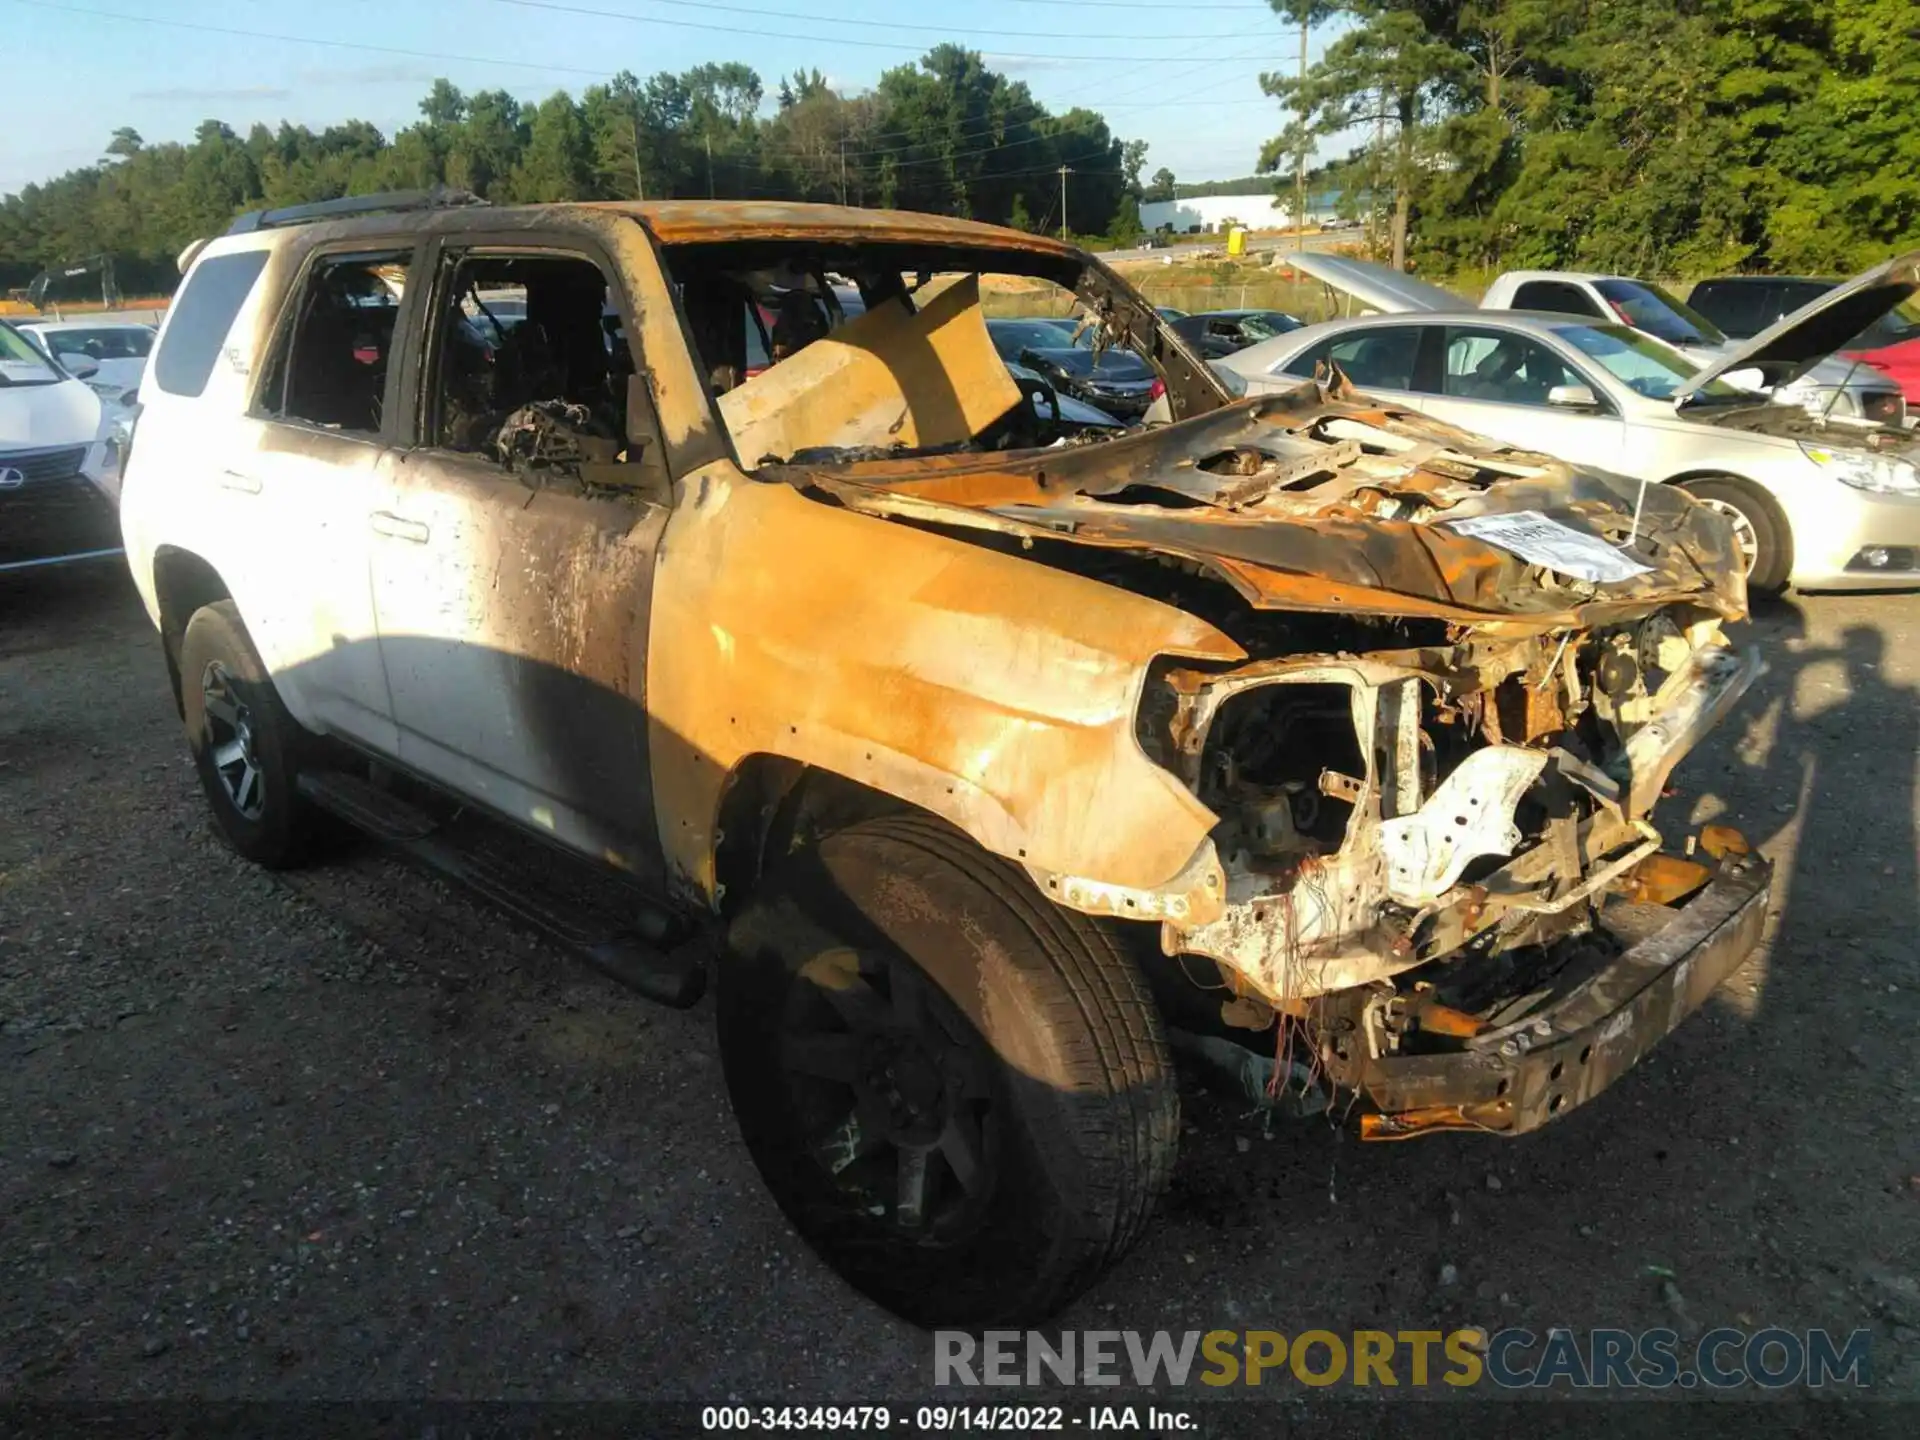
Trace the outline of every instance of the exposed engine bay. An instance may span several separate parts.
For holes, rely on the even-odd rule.
[[[1214,961],[1231,1025],[1274,1032],[1323,1078],[1357,1088],[1367,1067],[1436,1043],[1456,1047],[1542,1012],[1646,934],[1648,905],[1664,920],[1713,877],[1712,856],[1667,857],[1649,816],[1675,766],[1762,672],[1758,654],[1735,651],[1721,627],[1745,612],[1741,571],[1723,522],[1675,491],[1634,484],[1478,440],[1417,415],[1370,406],[1335,375],[1327,385],[1229,406],[1186,424],[1068,452],[789,468],[782,478],[827,501],[964,536],[1166,600],[1215,624],[1248,652],[1242,665],[1186,665],[1168,656],[1146,678],[1137,715],[1138,743],[1217,817],[1209,839],[1183,872],[1156,890],[1119,889],[1093,877],[1031,872],[1050,896],[1082,911],[1158,922],[1166,955]],[[1568,533],[1572,558],[1544,565],[1457,522],[1506,515]]]

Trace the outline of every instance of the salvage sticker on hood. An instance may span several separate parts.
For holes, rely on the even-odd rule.
[[[1531,563],[1577,578],[1598,583],[1623,581],[1651,571],[1651,567],[1634,560],[1605,541],[1562,524],[1538,512],[1522,511],[1446,521],[1457,532],[1501,547]]]

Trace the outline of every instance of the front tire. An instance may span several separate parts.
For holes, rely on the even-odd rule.
[[[1177,1092],[1164,1033],[1145,982],[1107,927],[1044,901],[1021,872],[929,817],[898,815],[860,822],[779,863],[735,920],[719,989],[719,1036],[727,1082],[747,1147],[779,1204],[807,1241],[850,1283],[895,1313],[926,1327],[1028,1323],[1049,1315],[1103,1274],[1137,1238],[1173,1167],[1179,1130]]]
[[[202,607],[189,620],[182,639],[179,658],[184,721],[188,743],[218,831],[236,853],[267,868],[289,868],[307,859],[326,830],[324,820],[296,789],[297,765],[312,741],[285,708],[231,600]]]
[[[1731,477],[1710,477],[1684,483],[1681,488],[1705,505],[1727,518],[1734,528],[1737,542],[1748,561],[1747,584],[1750,594],[1775,597],[1786,588],[1791,570],[1792,554],[1790,534],[1785,516],[1761,491]]]

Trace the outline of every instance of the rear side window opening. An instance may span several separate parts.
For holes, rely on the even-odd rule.
[[[373,255],[331,256],[316,261],[303,284],[293,324],[270,365],[260,409],[277,417],[350,433],[377,434],[381,430],[389,364],[412,252],[398,251]]]
[[[164,338],[152,363],[152,379],[159,391],[184,398],[196,398],[203,393],[235,319],[267,263],[268,251],[257,249],[203,258],[194,267],[171,306]]]

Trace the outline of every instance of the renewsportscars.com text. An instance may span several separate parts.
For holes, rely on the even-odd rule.
[[[1414,1387],[1491,1385],[1507,1389],[1566,1387],[1581,1389],[1870,1386],[1870,1334],[1862,1329],[1839,1336],[1822,1329],[1799,1331],[1770,1327],[1749,1331],[1724,1328],[1709,1331],[1690,1349],[1672,1329],[1594,1329],[1583,1335],[1560,1327],[1540,1335],[1528,1330],[1359,1330],[1344,1334],[1316,1329],[1291,1335],[1268,1330],[1031,1332],[935,1332],[933,1378],[936,1386],[1153,1385],[1261,1386],[1270,1385]]]

